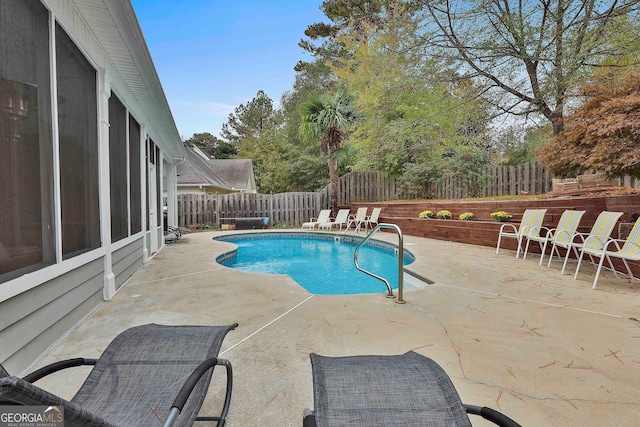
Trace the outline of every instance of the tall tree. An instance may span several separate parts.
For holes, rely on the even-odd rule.
[[[235,108],[234,112],[229,114],[228,121],[222,125],[221,135],[223,139],[232,144],[238,146],[243,139],[250,138],[259,138],[262,133],[275,113],[272,100],[260,89],[256,96],[250,101]]]
[[[337,211],[339,177],[338,168],[338,160],[335,152],[341,148],[347,136],[347,130],[359,119],[353,104],[355,97],[353,93],[340,88],[333,96],[326,94],[313,97],[301,105],[300,110],[301,117],[300,134],[305,140],[310,141],[320,139],[321,152],[327,156],[331,186],[331,198],[330,203],[333,210]]]
[[[195,145],[210,156],[216,159],[226,159],[231,158],[237,154],[237,149],[231,144],[221,140],[208,132],[203,132],[201,133],[194,133],[191,138],[190,138],[184,142]]]
[[[427,189],[440,179],[462,178],[471,182],[491,158],[487,153],[486,126],[488,118],[487,105],[477,98],[477,87],[464,82],[449,83],[445,80],[452,71],[437,58],[426,57],[418,47],[421,38],[416,36],[420,26],[419,16],[401,0],[387,0],[378,15],[379,21],[375,26],[365,22],[359,26],[343,29],[337,38],[350,54],[334,62],[332,69],[348,89],[358,93],[356,108],[366,117],[349,138],[349,142],[357,151],[357,160],[353,168],[364,170],[378,170],[397,176],[404,192],[415,194]],[[469,193],[476,190],[469,187]]]
[[[581,92],[588,98],[586,103],[567,118],[567,128],[555,137],[553,142],[544,146],[535,153],[558,176],[571,176],[589,169],[605,170],[612,178],[626,175],[640,177],[640,69],[636,71],[619,75],[607,73],[596,76],[593,82],[585,86]]]
[[[504,112],[515,114],[540,113],[552,123],[554,136],[563,130],[566,107],[571,96],[590,67],[603,64],[603,58],[624,54],[624,46],[610,43],[609,29],[626,16],[637,16],[638,0],[463,0],[418,0],[425,8],[440,35],[427,41],[439,53],[449,54],[463,65],[462,71],[465,77],[481,81],[497,106]]]
[[[355,33],[361,43],[365,43],[371,28],[380,28],[384,25],[382,17],[385,5],[389,0],[324,0],[320,8],[331,23],[320,22],[309,25],[305,32],[307,39],[303,39],[299,42],[299,46],[314,56],[317,61],[327,64],[349,57],[350,53],[343,43],[339,40],[339,36],[347,32]],[[302,70],[309,64],[301,61],[296,66],[296,71]]]
[[[330,69],[321,61],[315,60],[297,71],[292,90],[287,92],[282,96],[280,104],[283,117],[283,147],[286,160],[287,180],[291,191],[316,191],[330,183],[329,176],[325,158],[317,155],[320,149],[320,141],[312,143],[303,140],[300,136],[299,131],[301,120],[300,105],[312,97],[328,92],[333,93],[336,87],[337,79]],[[343,174],[342,165],[339,165]]]

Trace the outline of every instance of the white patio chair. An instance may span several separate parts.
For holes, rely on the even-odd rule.
[[[577,277],[581,262],[584,254],[586,253],[591,256],[596,256],[600,257],[592,288],[596,288],[598,279],[605,259],[607,259],[610,268],[617,279],[617,272],[611,260],[611,257],[620,258],[624,264],[631,280],[636,279],[627,261],[640,261],[640,221],[636,221],[627,239],[609,239],[605,244],[601,250],[593,249],[585,246],[581,249],[577,267],[574,276],[574,281]]]
[[[571,240],[565,244],[556,241],[556,246],[565,247],[566,252],[561,274],[564,274],[569,257],[572,251],[581,263],[580,253],[585,249],[593,263],[592,252],[602,251],[613,230],[616,223],[623,214],[623,212],[615,212],[603,211],[598,216],[591,230],[588,234],[580,233],[575,233]]]
[[[355,226],[354,234],[359,231],[362,224],[366,219],[366,214],[369,207],[359,207],[355,215],[350,215],[344,234],[348,231],[352,224]]]
[[[309,229],[313,230],[317,226],[321,224],[330,223],[330,217],[331,209],[324,209],[326,210],[321,210],[317,218],[313,218],[308,222],[304,222],[302,225],[302,229]]]
[[[526,259],[530,242],[534,241],[538,242],[541,247],[541,255],[539,265],[542,265],[548,243],[551,242],[552,246],[549,263],[550,264],[553,257],[554,251],[558,251],[555,244],[560,243],[567,244],[576,232],[580,221],[586,211],[565,210],[560,218],[556,227],[551,229],[541,226],[536,235],[530,232],[527,238],[527,243],[525,247],[523,259]],[[561,258],[559,252],[557,257]]]
[[[327,223],[323,223],[318,225],[319,229],[326,229],[331,230],[335,226],[339,226],[341,231],[344,224],[345,227],[348,223],[349,215],[349,209],[340,209],[337,214],[335,220]]]
[[[522,220],[517,228],[515,224],[506,223],[501,226],[499,232],[498,240],[496,248],[496,254],[498,254],[502,238],[516,238],[518,243],[516,254],[516,258],[518,258],[522,247],[522,241],[530,236],[539,237],[539,232],[547,209],[528,209],[523,213]]]
[[[366,217],[365,221],[360,224],[365,226],[365,231],[370,228],[372,231],[374,227],[378,225],[378,221],[382,208],[374,208],[370,216]]]

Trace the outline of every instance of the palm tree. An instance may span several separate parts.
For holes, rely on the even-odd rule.
[[[307,141],[313,141],[320,137],[320,148],[322,154],[327,155],[331,187],[330,196],[330,203],[334,214],[337,209],[339,176],[338,169],[338,159],[335,152],[340,150],[347,135],[346,131],[358,120],[358,116],[353,105],[355,94],[344,89],[339,89],[333,96],[326,94],[314,96],[300,106],[301,120],[299,131],[302,138]]]

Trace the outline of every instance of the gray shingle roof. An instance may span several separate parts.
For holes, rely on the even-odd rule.
[[[235,190],[247,190],[253,171],[253,163],[251,159],[211,159],[206,161],[210,166],[213,169]]]
[[[190,144],[184,143],[186,152],[185,161],[177,166],[178,180],[178,184],[183,186],[192,185],[213,186],[233,191],[255,190],[249,186],[254,185],[253,172],[253,163],[251,159],[206,159],[197,148]]]

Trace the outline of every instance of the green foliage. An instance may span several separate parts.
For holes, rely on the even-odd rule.
[[[203,224],[200,224],[196,225],[196,230],[201,231],[216,231],[220,230],[220,228],[217,224],[213,223],[207,223]]]
[[[273,106],[273,101],[260,89],[256,96],[250,101],[235,108],[234,112],[229,114],[228,121],[223,124],[221,134],[222,138],[229,143],[234,145],[239,146],[243,140],[250,138],[260,138],[261,135],[273,120],[276,113]],[[240,152],[239,156],[242,158],[248,158]]]
[[[210,156],[216,159],[226,159],[231,158],[237,154],[237,150],[235,146],[218,138],[207,132],[201,133],[194,133],[191,138],[183,142],[194,145]]]
[[[446,170],[444,173],[444,180],[457,180],[463,182],[465,189],[465,193],[461,196],[468,197],[480,197],[484,188],[486,179],[491,176],[485,172],[485,167],[490,164],[490,153],[478,147],[470,146],[462,146],[451,152],[451,154],[444,163]]]
[[[425,198],[433,198],[432,188],[432,184],[437,183],[443,176],[441,168],[428,163],[406,163],[404,167],[404,173],[398,179],[398,192],[401,198],[412,198],[416,197]]]
[[[277,229],[290,229],[294,227],[290,224],[286,222],[277,222],[273,224],[272,228]]]
[[[452,219],[452,213],[448,210],[441,210],[436,213],[436,217],[439,219]]]
[[[300,105],[301,120],[299,130],[300,135],[304,141],[314,142],[320,139],[320,151],[328,157],[329,174],[331,184],[330,199],[331,206],[336,207],[338,198],[338,188],[339,174],[338,159],[335,152],[342,148],[342,144],[347,137],[348,130],[356,123],[359,118],[354,106],[355,94],[340,87],[334,95],[322,94],[318,96],[313,96],[308,100]]]
[[[296,77],[292,90],[283,95],[278,110],[262,90],[254,99],[237,107],[223,127],[222,140],[214,141],[203,149],[216,158],[236,157],[254,159],[259,191],[268,192],[318,190],[350,170],[378,170],[399,178],[399,190],[402,197],[433,197],[435,186],[447,180],[463,181],[466,186],[461,197],[478,196],[486,178],[482,170],[492,162],[513,165],[530,161],[535,150],[549,140],[549,134],[562,128],[565,106],[569,105],[577,84],[590,76],[591,65],[625,67],[635,63],[640,51],[638,20],[627,13],[637,11],[637,1],[628,0],[587,8],[578,0],[562,2],[502,2],[510,8],[498,9],[500,3],[456,0],[450,2],[393,0],[323,0],[321,8],[329,22],[309,25],[300,46],[313,55],[313,60],[295,65]],[[299,108],[306,102],[337,91],[341,87],[359,95],[351,101],[364,120],[337,132],[313,132],[317,138],[303,138],[300,128],[322,125],[319,118],[314,125],[304,124]],[[541,129],[516,128],[498,134],[490,141],[487,126],[493,116],[506,111],[525,115],[537,121],[545,116],[551,124]],[[450,16],[452,28],[434,26],[434,18],[443,18],[448,6],[456,8],[456,14]],[[450,44],[449,29],[463,36],[460,50]],[[567,6],[563,13],[538,24],[545,11],[553,15],[561,4]],[[600,19],[582,19],[588,10],[597,10]],[[566,24],[562,33],[554,32],[553,27],[564,18]],[[469,54],[468,61],[461,58],[463,53]],[[557,57],[555,49],[563,49]]]
[[[550,141],[552,137],[552,129],[550,125],[542,126],[535,126],[524,128],[515,125],[506,127],[497,131],[493,141],[493,149],[495,150],[496,162],[508,166],[514,166],[536,160],[535,151],[546,143]]]
[[[337,37],[351,54],[338,60],[331,65],[332,69],[348,88],[358,93],[357,106],[365,118],[349,139],[357,153],[354,170],[377,170],[400,177],[400,191],[406,195],[428,196],[429,188],[442,178],[452,154],[466,147],[485,147],[485,127],[488,120],[487,109],[481,100],[476,98],[472,85],[442,83],[450,72],[446,65],[433,57],[427,60],[413,48],[423,35],[417,15],[404,2],[388,1],[376,12],[377,20],[368,20],[360,26],[345,27]],[[455,164],[448,169],[455,170]]]

